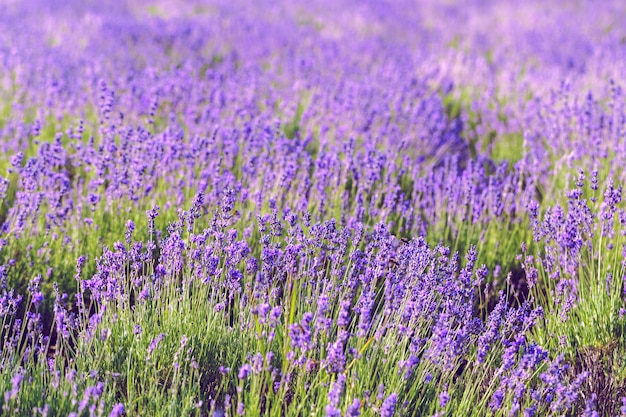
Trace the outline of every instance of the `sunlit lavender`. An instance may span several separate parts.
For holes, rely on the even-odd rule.
[[[626,206],[622,197],[626,173],[626,5],[621,1],[374,1],[104,0],[6,0],[0,4],[0,415],[24,416],[198,416],[205,417],[248,416],[626,416]]]

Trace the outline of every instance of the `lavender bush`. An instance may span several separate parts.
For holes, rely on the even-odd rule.
[[[626,213],[622,195],[626,149],[625,73],[626,69],[626,9],[620,1],[547,3],[542,1],[368,2],[314,0],[309,2],[169,1],[28,1],[0,3],[0,319],[0,406],[4,415],[78,416],[471,416],[626,415]]]

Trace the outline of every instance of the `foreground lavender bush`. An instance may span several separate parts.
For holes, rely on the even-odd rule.
[[[260,258],[254,257],[246,240],[231,226],[232,202],[227,197],[205,230],[193,234],[202,198],[197,198],[194,205],[169,227],[169,236],[159,243],[160,257],[154,258],[155,243],[134,241],[130,226],[126,243],[119,242],[98,259],[96,275],[82,282],[77,297],[78,312],[72,312],[64,306],[65,295],[56,294],[54,324],[57,337],[53,347],[43,335],[36,303],[29,303],[26,325],[9,315],[5,340],[14,340],[3,353],[7,363],[14,363],[5,401],[8,410],[22,405],[13,398],[35,398],[28,406],[44,407],[46,380],[79,393],[78,370],[91,370],[84,378],[96,387],[55,408],[81,412],[88,404],[97,409],[102,398],[109,405],[121,397],[127,413],[145,414],[236,413],[295,415],[303,413],[338,415],[342,412],[391,415],[396,408],[400,413],[423,414],[463,410],[483,414],[488,408],[497,414],[513,407],[540,413],[559,413],[572,407],[580,390],[583,375],[573,380],[564,361],[530,340],[530,332],[542,316],[541,308],[507,306],[504,294],[485,324],[473,316],[476,294],[487,271],[475,268],[476,254],[472,248],[463,263],[444,246],[431,248],[421,239],[401,243],[381,223],[368,235],[360,223],[352,230],[338,228],[333,221],[311,225],[291,212],[259,221]],[[21,386],[14,379],[33,378],[37,383]],[[36,280],[31,286],[36,295]]]
[[[550,4],[497,1],[445,5],[434,2],[318,2],[306,3],[150,2],[84,4],[80,2],[8,2],[0,6],[0,254],[2,337],[0,372],[2,413],[20,415],[595,415],[626,415],[625,319],[623,170],[624,152],[624,7],[619,2]]]

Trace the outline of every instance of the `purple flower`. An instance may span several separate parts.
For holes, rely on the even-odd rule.
[[[11,166],[12,166],[15,168],[19,168],[21,165],[24,158],[24,154],[21,152],[19,152],[10,157],[10,162]]]
[[[585,409],[583,413],[582,414],[583,417],[599,417],[599,413],[596,410],[596,403],[597,397],[595,393],[593,393],[591,397],[585,403]]]
[[[500,386],[494,393],[489,404],[489,408],[493,411],[496,411],[500,409],[502,405],[502,403],[504,399],[504,393],[501,387]]]
[[[134,230],[135,230],[135,225],[133,221],[132,220],[128,220],[126,224],[125,240],[128,245],[131,243]]]
[[[345,342],[347,335],[344,331],[338,335],[338,340],[328,345],[328,353],[325,362],[330,368],[331,371],[337,373],[343,371],[345,366],[346,361],[345,348]]]
[[[345,384],[345,375],[341,372],[333,383],[329,391],[328,396],[329,405],[326,409],[327,416],[334,416],[338,411],[340,416],[342,414],[338,409],[341,401],[340,400],[344,390]],[[334,412],[329,413],[329,409]]]
[[[239,369],[238,378],[242,380],[243,380],[247,378],[251,371],[251,368],[249,364],[245,364]]]
[[[14,295],[14,290],[12,289],[9,291],[4,290],[2,295],[0,298],[0,318],[9,315],[11,316],[16,314],[19,305],[22,299],[22,295]]]
[[[534,404],[524,410],[524,417],[534,417],[537,411],[537,406],[538,405]]]
[[[148,347],[147,352],[148,350],[148,355],[152,354],[155,349],[156,349],[158,345],[163,339],[165,335],[165,334],[162,333],[157,336],[157,337],[153,339]]]
[[[118,403],[114,405],[110,414],[109,413],[109,417],[118,417],[122,416],[125,412],[125,409],[123,404],[122,403]]]
[[[42,292],[41,291],[37,291],[32,294],[32,301],[35,306],[39,306],[43,301],[44,300],[44,296]]]
[[[499,293],[499,300],[494,309],[488,317],[487,323],[485,331],[481,334],[478,340],[478,351],[477,358],[480,363],[482,363],[491,347],[495,343],[499,340],[500,332],[500,328],[506,308],[506,299],[502,291]]]
[[[325,408],[325,416],[328,417],[341,417],[342,415],[341,410],[329,404]]]
[[[361,403],[359,399],[355,398],[352,403],[348,407],[346,411],[346,417],[359,417],[361,413],[360,411]]]
[[[104,389],[104,385],[102,382],[98,382],[95,386],[90,386],[85,389],[82,400],[79,403],[78,412],[81,413],[88,406],[91,399],[93,399],[94,403],[95,403],[102,393]]]
[[[151,237],[154,234],[155,230],[155,220],[159,213],[159,206],[155,206],[151,209],[146,211],[146,214],[148,218],[148,231]]]
[[[301,323],[296,323],[289,326],[289,333],[291,344],[294,348],[302,350],[304,352],[309,350],[313,347],[312,340],[312,332],[310,326],[310,324],[313,318],[313,314],[309,312],[305,312],[303,316]]]
[[[395,411],[396,403],[398,398],[398,394],[393,393],[387,397],[383,403],[381,407],[381,411],[380,413],[381,417],[391,417],[394,415]]]
[[[188,222],[187,228],[188,232],[192,232],[195,221],[202,215],[202,210],[204,205],[205,197],[203,192],[197,193],[192,202],[191,208],[189,210],[187,222]]]
[[[361,296],[360,302],[361,306],[360,311],[360,318],[358,326],[357,337],[365,337],[368,333],[370,329],[372,316],[373,312],[374,302],[374,296],[369,291],[365,291]]]
[[[19,370],[12,376],[11,381],[11,389],[5,393],[5,401],[14,400],[17,398],[20,388],[22,382],[24,377],[23,371]]]
[[[81,255],[77,258],[76,267],[76,272],[75,276],[74,276],[77,281],[80,280],[80,277],[85,260],[85,257]]]
[[[441,408],[445,408],[447,404],[450,399],[450,397],[447,391],[441,391],[439,395],[439,400],[440,406]]]
[[[351,302],[348,300],[342,300],[340,304],[340,309],[339,314],[337,320],[337,326],[344,328],[348,327],[350,323],[350,318]]]

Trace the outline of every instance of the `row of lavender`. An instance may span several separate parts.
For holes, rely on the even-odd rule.
[[[519,10],[507,2],[477,2],[463,7],[434,4],[263,4],[136,2],[92,5],[35,1],[3,5],[0,37],[1,97],[0,252],[3,330],[2,373],[5,412],[51,415],[206,415],[240,413],[251,415],[447,415],[599,413],[618,416],[626,367],[623,362],[624,300],[622,252],[626,222],[621,203],[622,163],[626,154],[624,99],[621,80],[626,49],[618,1],[600,12],[585,2],[555,8],[531,1]]]

